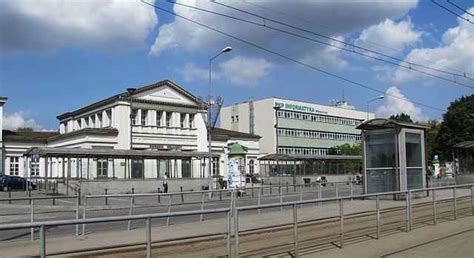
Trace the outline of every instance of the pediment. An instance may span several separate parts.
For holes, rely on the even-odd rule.
[[[143,91],[136,95],[136,99],[146,100],[160,102],[169,103],[173,103],[189,105],[197,105],[196,101],[193,97],[183,93],[178,89],[172,86],[164,84],[160,86],[150,89]]]

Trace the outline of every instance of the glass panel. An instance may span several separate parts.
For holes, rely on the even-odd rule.
[[[423,179],[422,168],[411,168],[407,169],[407,188],[410,189],[418,189],[423,188]]]
[[[159,168],[159,173],[158,177],[160,178],[164,177],[165,173],[168,173],[169,176],[169,162],[170,164],[169,160],[159,160],[159,165],[158,170]]]
[[[398,179],[398,171],[395,169],[384,169],[380,170],[367,170],[367,193],[375,193],[382,192],[397,191]]]
[[[131,177],[133,179],[141,179],[145,178],[142,176],[144,175],[143,172],[144,171],[143,160],[132,160],[132,164]]]
[[[366,137],[366,151],[367,167],[369,168],[392,167],[396,167],[396,162],[395,139],[394,132],[388,132],[390,133],[378,134],[368,134]]]
[[[190,178],[191,176],[191,160],[182,160],[181,164],[182,172],[182,178]]]
[[[421,167],[422,165],[422,155],[421,136],[420,134],[410,133],[406,133],[405,135],[406,157],[407,167]]]

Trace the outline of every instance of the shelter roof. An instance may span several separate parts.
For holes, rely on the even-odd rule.
[[[312,160],[362,160],[362,156],[358,155],[296,155],[276,154],[269,154],[259,158],[259,160],[277,161],[291,161]]]
[[[376,118],[374,119],[368,120],[358,126],[357,125],[357,129],[364,130],[378,130],[382,129],[401,128],[407,128],[420,129],[424,130],[428,128],[426,125],[416,123],[402,122],[397,121],[390,119],[380,118]]]
[[[453,144],[453,148],[470,149],[474,149],[474,141],[466,141],[458,143],[454,145]]]

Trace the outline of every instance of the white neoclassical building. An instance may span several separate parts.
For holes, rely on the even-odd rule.
[[[258,173],[257,158],[259,154],[259,136],[217,128],[212,130],[212,155],[208,153],[207,129],[205,121],[207,108],[205,103],[181,87],[167,79],[154,84],[135,89],[131,89],[81,108],[57,116],[59,123],[59,132],[8,131],[3,129],[4,173],[6,174],[61,182],[66,192],[70,188],[81,187],[84,193],[97,193],[108,187],[109,192],[126,192],[133,188],[138,192],[156,191],[160,184],[156,182],[166,174],[170,179],[170,190],[178,190],[181,186],[186,190],[199,188],[208,186],[209,168],[210,162],[214,181],[217,176],[227,177],[227,146],[235,141],[246,147],[248,154],[248,171]]]

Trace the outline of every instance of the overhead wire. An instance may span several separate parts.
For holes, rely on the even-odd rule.
[[[269,11],[275,13],[303,22],[307,24],[311,24],[313,26],[316,24],[320,28],[322,28],[325,32],[329,32],[328,27],[314,21],[315,20],[311,20],[304,19],[298,16],[292,15],[286,12],[272,8],[266,7],[253,2],[246,0],[241,1],[248,5],[256,7],[266,11]],[[377,48],[385,49],[390,51],[401,52],[401,50],[396,48],[390,47],[370,40],[364,39],[363,42]],[[463,75],[474,75],[474,73],[467,72],[454,67],[444,66],[444,68],[453,71],[458,72]],[[425,62],[434,62],[425,58],[418,57],[413,61],[404,60],[408,62],[415,63],[419,60]],[[443,68],[436,68],[441,70]],[[436,42],[439,43],[439,41]]]
[[[427,69],[450,75],[459,77],[474,81],[474,78],[468,77],[464,71],[462,74],[454,73],[431,67],[412,62],[409,62],[405,60],[385,54],[379,51],[375,51],[370,49],[352,44],[339,39],[316,32],[273,19],[264,16],[226,4],[214,0],[211,2],[228,8],[237,11],[250,15],[254,16],[261,19],[265,21],[269,21],[295,29],[300,31],[318,36],[341,44],[352,47],[353,49],[347,51],[357,54],[361,55],[364,53],[355,51],[356,48],[365,51],[387,58],[403,63],[407,64],[409,66],[403,66],[397,63],[394,63],[387,60],[375,57],[371,55],[365,55],[366,57],[374,59],[394,65],[396,65],[417,72],[456,84],[467,87],[472,88],[474,86],[469,85],[453,80],[413,68],[413,66],[417,66],[421,68]],[[339,47],[328,43],[321,43],[335,48]],[[182,6],[186,5],[185,4],[174,2],[176,1],[166,0]],[[265,23],[264,25],[269,28],[272,27]],[[193,9],[193,6],[187,5],[186,6]],[[218,15],[220,13],[214,12]],[[273,26],[272,29],[276,29]]]
[[[460,18],[465,21],[470,23],[474,25],[474,23],[467,18],[464,17],[444,6],[434,0],[431,0],[431,2],[432,2],[441,8],[454,15]]]
[[[315,66],[311,65],[275,51],[264,47],[255,43],[253,43],[241,37],[238,37],[223,31],[211,26],[187,17],[156,5],[145,1],[146,0],[141,0],[143,3],[148,5],[161,11],[195,24],[220,34],[226,36],[235,40],[279,57],[306,67],[320,72],[327,75],[349,83],[349,85],[357,86],[363,88],[395,98],[408,102],[411,102],[418,105],[435,110],[446,112],[446,110],[442,109],[432,106],[416,101],[410,101],[404,98],[400,97],[396,95],[386,93],[386,92],[362,83],[357,82],[339,75],[327,71]]]
[[[465,87],[469,88],[474,89],[474,86],[431,73],[412,67],[408,65],[402,65],[398,63],[355,50],[339,46],[313,38],[275,27],[272,26],[266,23],[263,24],[230,15],[217,12],[206,9],[169,0],[166,1],[181,6],[216,15],[235,20],[253,25],[262,27],[276,31],[307,40],[342,50],[350,53],[354,53],[365,57],[373,59],[393,65],[401,67],[405,69],[413,71],[429,76],[452,83]],[[337,40],[341,43],[345,42]],[[363,49],[365,48],[357,47]],[[218,2],[212,1],[216,3]]]
[[[465,9],[453,2],[449,0],[447,0],[448,3],[452,5],[458,9],[462,11],[462,12],[474,17],[474,15]]]

